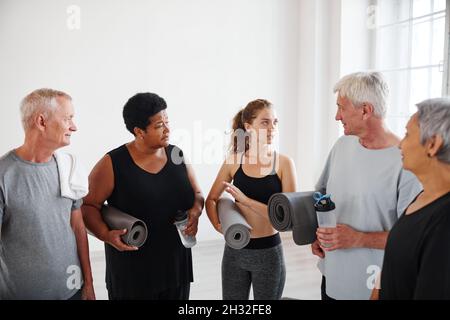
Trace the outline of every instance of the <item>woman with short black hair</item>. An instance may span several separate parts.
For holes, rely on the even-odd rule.
[[[109,152],[96,164],[89,177],[90,187],[82,208],[86,226],[96,237],[105,242],[106,264],[106,282],[110,299],[158,299],[185,300],[189,298],[190,284],[193,280],[191,249],[184,248],[173,222],[178,210],[188,211],[188,223],[185,232],[188,236],[197,234],[198,220],[204,205],[203,197],[191,166],[184,162],[182,151],[178,147],[169,144],[170,128],[164,99],[153,93],[139,93],[129,99],[123,110],[123,117],[127,128],[134,136],[134,140]],[[121,237],[127,230],[109,230],[100,213],[101,207],[106,200],[110,205],[145,222],[148,228],[148,237],[143,246],[138,249],[122,242]]]

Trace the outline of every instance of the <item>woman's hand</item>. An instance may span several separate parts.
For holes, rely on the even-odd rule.
[[[218,224],[214,226],[215,230],[220,233],[223,234],[221,225],[219,222]]]
[[[231,195],[235,200],[241,204],[246,206],[250,206],[250,198],[247,197],[242,191],[232,184],[224,181],[225,189],[225,191]]]
[[[110,230],[107,235],[105,241],[107,243],[112,246],[119,251],[134,251],[138,250],[138,247],[130,246],[129,246],[122,241],[121,236],[127,233],[128,232],[125,228],[121,230]]]
[[[183,232],[187,235],[190,236],[194,236],[197,234],[198,230],[198,220],[200,216],[201,212],[202,211],[199,212],[197,208],[192,208],[188,210],[188,222],[186,228]]]

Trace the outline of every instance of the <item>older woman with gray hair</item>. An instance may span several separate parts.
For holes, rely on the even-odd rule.
[[[403,167],[413,172],[423,185],[423,190],[409,206],[390,232],[386,246],[381,283],[380,299],[450,299],[450,138],[450,98],[438,98],[424,101],[418,104],[418,112],[412,116],[407,125],[407,132],[400,145],[403,158]]]

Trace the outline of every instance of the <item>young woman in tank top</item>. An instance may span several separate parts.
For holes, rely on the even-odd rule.
[[[217,202],[224,191],[230,194],[234,199],[241,213],[252,227],[250,243],[244,248],[237,250],[225,245],[222,263],[222,292],[224,300],[237,300],[248,299],[251,285],[255,300],[264,299],[280,299],[284,288],[285,278],[285,266],[280,236],[270,223],[267,204],[271,194],[282,192],[296,192],[296,177],[294,163],[290,158],[275,151],[272,144],[277,130],[278,120],[271,103],[262,99],[258,99],[251,102],[233,118],[231,151],[221,168],[206,200],[206,210],[211,223],[218,232],[222,232],[217,210]]]

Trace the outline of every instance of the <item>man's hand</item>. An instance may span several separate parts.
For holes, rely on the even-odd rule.
[[[325,257],[325,253],[324,252],[321,248],[318,240],[315,240],[311,245],[312,254],[317,256],[323,259]]]
[[[336,228],[318,228],[316,234],[318,240],[320,244],[320,248],[324,251],[333,251],[339,249],[345,249],[358,247],[362,247],[362,241],[363,233],[355,230],[348,226],[349,225],[338,224]]]
[[[120,230],[112,230],[108,232],[105,242],[112,246],[119,251],[134,251],[138,250],[138,248],[133,246],[129,246],[124,243],[121,238],[121,236],[127,233],[127,229],[124,229]]]
[[[88,284],[85,283],[83,286],[82,291],[82,295],[81,299],[84,300],[96,300],[94,289],[92,283]]]

